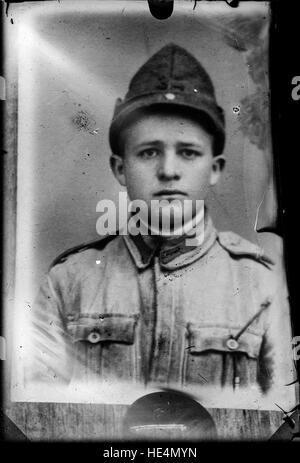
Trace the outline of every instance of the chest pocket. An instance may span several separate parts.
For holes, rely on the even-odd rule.
[[[198,324],[190,323],[187,326],[187,344],[185,363],[184,379],[186,383],[213,384],[217,386],[231,386],[237,382],[242,386],[247,386],[251,384],[256,384],[259,364],[258,360],[260,353],[262,341],[262,333],[248,330],[243,332],[239,338],[235,340],[234,336],[238,333],[239,329],[229,329],[228,327],[202,326]]]
[[[187,327],[188,339],[188,350],[191,355],[197,355],[212,350],[227,353],[239,352],[245,354],[250,358],[258,359],[262,341],[262,333],[250,330],[243,332],[238,339],[233,338],[240,329],[229,329],[228,327],[204,326],[192,323],[188,323]]]
[[[139,316],[138,314],[128,315],[108,313],[104,314],[98,313],[91,313],[89,314],[81,314],[67,322],[67,329],[73,340],[73,342],[86,341],[92,344],[113,342],[114,343],[133,344],[135,339],[135,329]]]

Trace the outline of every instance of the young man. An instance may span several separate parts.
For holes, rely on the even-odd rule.
[[[223,110],[218,106],[210,77],[198,61],[185,50],[170,43],[149,59],[133,77],[124,100],[118,99],[109,132],[112,171],[121,185],[126,187],[130,201],[142,200],[150,213],[140,217],[149,233],[140,233],[116,234],[68,251],[55,260],[42,286],[34,311],[35,365],[32,370],[36,378],[67,382],[79,380],[116,380],[176,387],[215,386],[232,390],[238,387],[258,387],[264,394],[274,385],[283,385],[291,379],[289,354],[290,331],[288,305],[281,278],[276,276],[275,266],[259,247],[231,232],[217,232],[205,207],[203,223],[203,204],[211,187],[217,183],[224,168],[225,124]],[[170,228],[167,232],[161,224],[168,213],[171,218]],[[159,225],[153,233],[152,221]]]

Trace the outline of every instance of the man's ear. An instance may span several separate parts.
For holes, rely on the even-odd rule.
[[[212,186],[216,185],[224,169],[226,161],[225,157],[223,156],[224,155],[214,156],[213,161],[211,171],[210,185]]]
[[[110,157],[110,166],[116,179],[117,179],[121,186],[126,186],[126,178],[124,174],[124,161],[123,157],[113,154]]]

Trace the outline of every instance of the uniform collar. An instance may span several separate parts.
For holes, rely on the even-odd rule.
[[[181,236],[171,240],[164,240],[156,239],[152,241],[151,247],[145,242],[151,238],[149,237],[146,238],[139,234],[135,236],[130,234],[123,236],[127,247],[136,265],[140,269],[146,269],[157,255],[161,267],[170,270],[174,270],[188,265],[202,256],[212,247],[215,242],[217,237],[217,233],[210,216],[206,213],[205,217],[204,232],[204,239],[200,245],[191,246],[186,244],[186,236]]]

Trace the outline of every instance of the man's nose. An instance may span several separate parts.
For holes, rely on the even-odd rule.
[[[160,159],[159,165],[158,168],[158,176],[159,180],[174,180],[179,179],[181,175],[180,172],[180,168],[176,153],[174,150],[169,150],[165,152],[164,152]]]

